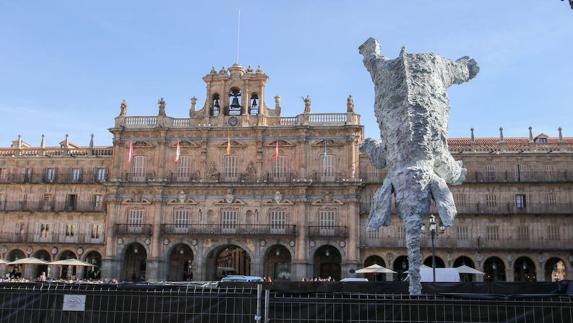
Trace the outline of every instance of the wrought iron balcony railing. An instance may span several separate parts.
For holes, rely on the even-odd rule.
[[[0,232],[0,243],[52,243],[75,244],[103,244],[105,241],[103,233],[98,233],[97,235],[85,233],[72,233],[64,234],[66,233],[46,232],[41,233],[29,232]]]
[[[51,201],[47,202],[34,200],[36,201],[10,201],[0,202],[0,212],[18,212],[22,211],[31,212],[101,212],[105,211],[105,206],[103,203],[87,202],[68,203],[64,202],[55,202]]]
[[[552,183],[556,183],[573,182],[573,171],[569,170],[558,170],[554,171],[493,171],[489,172],[485,171],[469,171],[464,182],[465,183],[541,183],[545,182]],[[383,182],[385,175],[384,173],[363,173],[361,176],[363,183],[373,183],[375,184]]]
[[[39,170],[33,170],[32,173],[24,174],[7,174],[0,176],[0,183],[13,184],[24,184],[28,183],[33,184],[89,184],[102,183],[107,181],[107,173],[100,173],[96,171],[82,171],[78,173],[74,173],[69,169],[59,169],[52,173],[48,173],[44,170],[37,169]]]
[[[494,240],[488,240],[482,237],[466,239],[458,239],[452,236],[439,236],[435,241],[435,247],[439,249],[441,248],[448,249],[483,250],[491,249],[496,250],[570,250],[570,247],[573,243],[573,239],[559,239],[551,240],[543,238],[518,239],[508,236],[500,236]],[[381,247],[388,248],[406,248],[405,238],[382,236],[378,237],[370,235],[362,229],[360,244],[361,248],[377,248]],[[431,243],[429,235],[424,235],[421,240],[421,244],[422,248],[431,248]]]
[[[161,224],[161,231],[163,234],[184,235],[224,235],[265,236],[292,236],[296,235],[296,225],[248,224],[193,224],[189,225],[169,224]]]
[[[348,226],[308,226],[308,238],[323,238],[327,237],[340,238],[344,238],[348,237]]]
[[[525,183],[530,182],[573,182],[573,171],[569,170],[543,171],[525,171],[509,170],[507,171],[469,171],[466,177],[465,183],[508,183],[521,182]]]
[[[123,181],[130,182],[147,182],[152,181],[156,179],[155,173],[153,172],[144,172],[140,173],[124,173],[123,176]]]
[[[153,231],[153,226],[150,224],[115,224],[115,233],[118,235],[144,235],[151,236]]]

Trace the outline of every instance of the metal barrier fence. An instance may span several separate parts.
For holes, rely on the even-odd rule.
[[[286,294],[270,292],[270,305],[266,322],[281,323],[316,322],[338,323],[347,322],[501,322],[553,322],[557,323],[566,322],[573,322],[573,299],[567,296],[535,297],[520,299],[475,299],[450,296],[430,295],[416,296],[389,294],[369,294],[329,293],[302,294],[297,296]]]
[[[139,323],[156,322],[198,322],[202,323],[221,322],[229,323],[260,322],[296,323],[301,322],[515,322],[573,322],[573,297],[569,295],[544,294],[516,297],[482,294],[477,299],[477,294],[430,294],[419,296],[396,294],[364,293],[354,291],[334,292],[274,290],[267,285],[222,286],[186,284],[180,285],[92,285],[70,284],[0,284],[0,322],[18,323],[23,322],[135,322]]]
[[[59,322],[63,323],[74,322],[135,322],[139,323],[156,322],[198,322],[202,323],[221,322],[237,323],[254,322],[257,314],[257,296],[261,297],[254,288],[204,288],[196,286],[182,286],[170,288],[157,288],[142,286],[136,289],[123,289],[119,286],[77,285],[42,285],[24,286],[20,285],[12,288],[3,285],[0,289],[0,322],[20,323],[43,322]]]

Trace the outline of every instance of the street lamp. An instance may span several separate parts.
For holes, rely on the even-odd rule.
[[[435,271],[436,267],[435,256],[435,239],[437,234],[439,233],[443,233],[444,229],[443,225],[439,227],[440,232],[436,231],[438,230],[438,224],[436,221],[436,217],[432,214],[430,214],[429,219],[429,230],[431,238],[432,256],[432,264],[433,278],[433,282],[436,282],[436,278]],[[421,227],[422,232],[425,232],[425,224],[422,224],[422,229]]]

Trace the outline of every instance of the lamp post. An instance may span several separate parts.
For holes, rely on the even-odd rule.
[[[438,230],[438,224],[436,221],[436,217],[432,214],[430,214],[429,219],[429,228],[431,240],[432,254],[432,264],[433,278],[433,282],[436,282],[436,278],[435,271],[436,267],[435,254],[435,239],[438,233],[442,233],[444,229],[441,225],[440,228],[440,232],[436,231]],[[425,230],[425,224],[423,224],[421,229],[423,233]]]

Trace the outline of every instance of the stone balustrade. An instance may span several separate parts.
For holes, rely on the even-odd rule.
[[[360,125],[360,116],[353,113],[316,113],[314,114],[303,114],[293,117],[237,116],[240,118],[244,117],[261,119],[260,125],[272,127],[297,126],[301,125],[324,126]],[[220,123],[212,122],[212,124],[205,124],[204,119],[186,118],[177,118],[158,116],[130,116],[126,117],[121,117],[116,119],[116,127],[122,127],[130,129],[148,129],[160,127],[169,128],[184,129],[208,127],[216,127],[223,124],[226,128],[227,123]],[[211,117],[215,119],[220,117]]]
[[[0,157],[40,157],[38,156],[54,157],[112,157],[113,147],[98,147],[66,148],[54,147],[42,148],[32,147],[30,148],[0,148]]]

